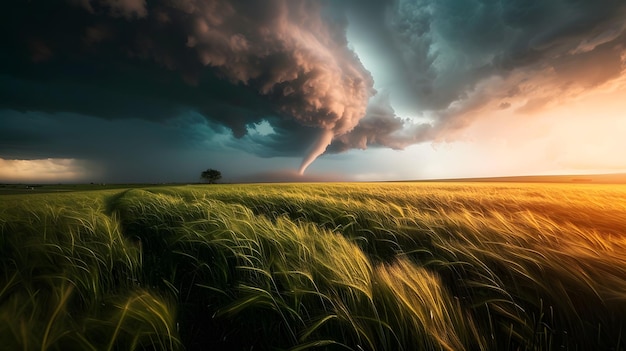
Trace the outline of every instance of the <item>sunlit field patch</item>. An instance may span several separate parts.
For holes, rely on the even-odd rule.
[[[625,349],[626,293],[626,186],[614,185],[459,183],[324,184],[191,186],[0,196],[0,340],[7,349],[110,350],[124,349],[190,350],[220,349],[475,350],[616,350]]]

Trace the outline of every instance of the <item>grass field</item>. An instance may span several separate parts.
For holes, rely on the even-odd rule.
[[[179,186],[0,196],[0,348],[11,350],[125,350],[130,349],[245,350],[290,349],[383,350],[626,350],[626,185],[479,183],[339,183],[329,184]]]

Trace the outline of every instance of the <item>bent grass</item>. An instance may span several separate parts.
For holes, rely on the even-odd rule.
[[[168,187],[138,190],[0,197],[0,323],[0,338],[14,349],[63,349],[69,345],[86,349],[248,349],[449,350],[615,350],[625,348],[622,339],[626,311],[626,186],[486,184],[377,184],[231,185]]]

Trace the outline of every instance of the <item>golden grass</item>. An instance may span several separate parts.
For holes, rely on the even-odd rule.
[[[622,336],[626,314],[626,185],[456,183],[363,183],[357,184],[225,185],[172,187],[79,193],[3,196],[0,203],[0,339],[15,349],[61,349],[73,343],[84,349],[275,349],[534,350],[616,350],[624,348]]]

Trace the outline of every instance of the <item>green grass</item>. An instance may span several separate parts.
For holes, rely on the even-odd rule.
[[[142,349],[203,349],[472,350],[625,350],[626,292],[626,185],[455,183],[374,183],[364,184],[221,185],[124,189],[49,194],[5,195],[0,198],[0,340],[8,349],[111,350]]]
[[[135,188],[145,188],[146,186],[155,187],[166,187],[172,185],[162,184],[96,184],[92,183],[88,184],[4,184],[0,183],[0,195],[32,194],[53,193],[76,192],[96,190],[124,189]]]

